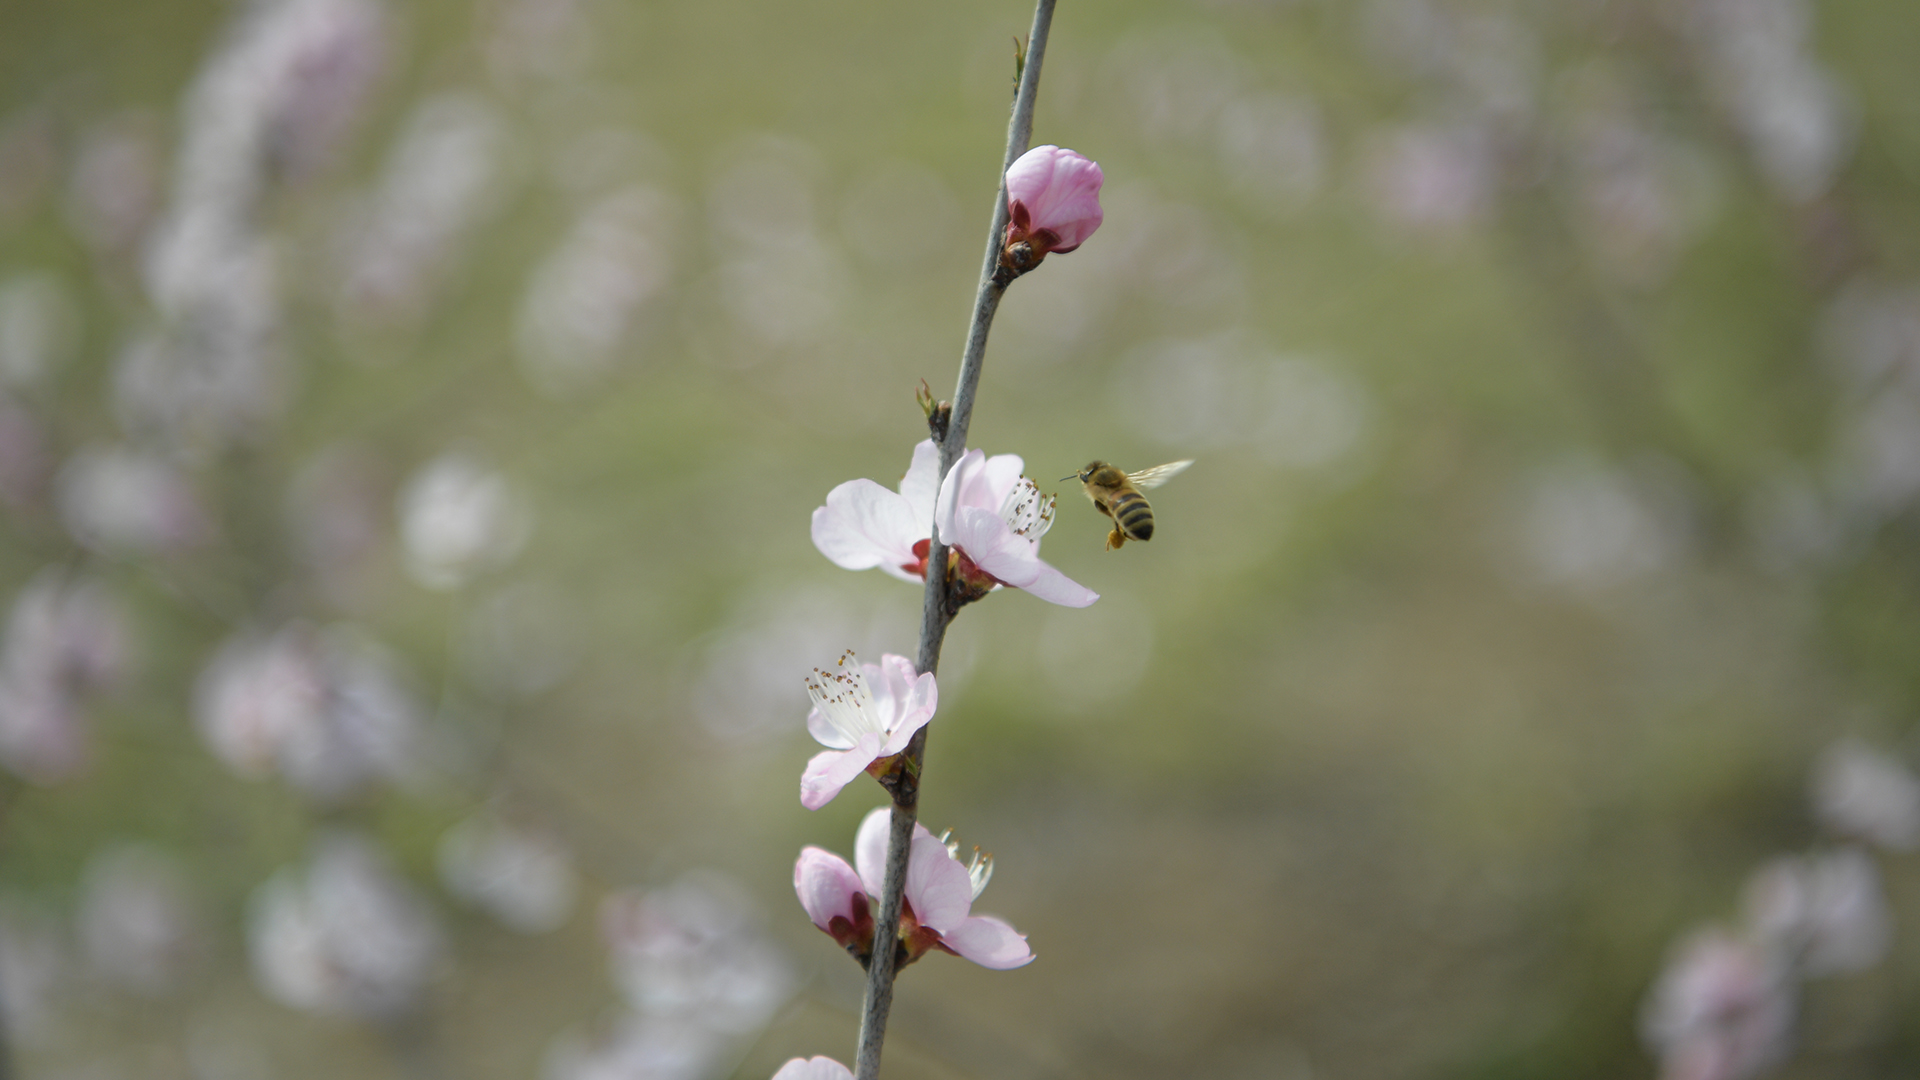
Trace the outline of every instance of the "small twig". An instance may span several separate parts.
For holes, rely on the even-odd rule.
[[[1009,219],[1005,174],[1030,143],[1033,114],[1055,0],[1038,0],[1015,98],[981,275],[951,412],[940,447],[940,476],[944,478],[964,451],[990,327],[1005,286],[994,282]],[[876,919],[876,945],[897,935],[909,849],[917,814],[918,793],[927,729],[923,727],[913,738],[905,753],[905,766],[895,787],[884,887]],[[895,949],[876,947],[868,968],[868,985],[855,1068],[855,1080],[878,1080],[881,1051],[896,972]],[[946,573],[948,551],[935,532],[930,540],[917,667],[922,672],[936,672],[946,630],[954,612],[948,600]]]

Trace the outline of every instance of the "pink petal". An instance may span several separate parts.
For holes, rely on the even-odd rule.
[[[794,883],[797,896],[813,923],[822,930],[828,930],[835,915],[853,919],[853,897],[863,892],[862,884],[857,873],[840,857],[817,847],[810,846],[803,849],[794,869]]]
[[[989,459],[980,450],[969,450],[951,469],[941,487],[935,513],[936,527],[945,543],[951,544],[950,526],[956,513],[969,508],[987,511],[998,517],[1001,505],[1021,476],[1023,461],[1018,455],[997,455]]]
[[[771,1080],[851,1080],[853,1075],[849,1069],[835,1060],[824,1056],[817,1056],[811,1059],[794,1058],[789,1061],[773,1076]]]
[[[884,653],[879,665],[863,664],[862,669],[874,698],[875,709],[883,730],[891,730],[898,718],[913,677],[911,664],[901,657]],[[901,666],[906,669],[904,677],[900,671]]]
[[[1023,936],[1005,922],[994,917],[978,916],[965,919],[952,929],[942,931],[942,942],[964,958],[991,969],[1004,970],[1023,966],[1035,959]]]
[[[901,481],[899,493],[906,500],[912,520],[917,523],[918,538],[929,536],[940,481],[939,450],[930,440],[923,440],[915,446],[909,469]]]
[[[841,751],[827,750],[815,755],[809,762],[803,773],[800,791],[802,806],[810,810],[817,810],[829,803],[845,786],[864,771],[879,755],[883,737],[875,732],[861,736],[852,749]]]
[[[813,512],[811,531],[814,544],[829,560],[846,569],[862,570],[878,566],[903,580],[917,581],[900,567],[915,561],[912,544],[929,535],[926,520],[917,521],[907,499],[870,480],[858,479],[838,485],[828,495],[826,504]]]
[[[855,852],[855,865],[868,893],[877,903],[883,892],[886,857],[890,832],[891,808],[883,806],[872,810],[863,821],[856,835]],[[916,832],[924,831],[924,827],[916,826]]]
[[[916,833],[911,847],[904,893],[920,923],[945,933],[948,928],[957,927],[967,918],[972,900],[972,881],[967,869],[958,862],[940,840],[929,833]]]
[[[1043,601],[1074,608],[1084,608],[1099,600],[1099,594],[1072,580],[1044,561],[1036,560],[1038,573],[1029,583],[1020,587],[1025,592]]]
[[[952,544],[951,536],[955,512],[962,504],[960,496],[964,480],[984,459],[984,453],[976,449],[966,451],[949,471],[939,490],[936,504],[935,527],[944,544]]]
[[[972,502],[963,497],[963,505],[976,505],[997,513],[1010,492],[1022,476],[1024,467],[1023,459],[1017,454],[1002,454],[987,458],[980,470],[971,496],[978,502]]]
[[[905,696],[900,717],[878,755],[883,757],[903,752],[914,734],[930,720],[937,708],[937,688],[934,675],[930,672],[918,676]]]

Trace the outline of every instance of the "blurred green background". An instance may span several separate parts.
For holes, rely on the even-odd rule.
[[[0,600],[15,605],[0,684],[0,997],[18,1075],[65,1078],[766,1076],[791,1055],[852,1056],[861,976],[793,902],[790,862],[805,843],[845,852],[880,790],[863,780],[815,815],[797,805],[807,670],[849,649],[912,655],[920,593],[888,577],[837,571],[808,542],[808,514],[844,479],[896,482],[923,430],[913,386],[950,396],[995,189],[1023,4],[285,0],[270,3],[0,3]],[[1039,960],[1007,974],[936,956],[904,973],[885,1056],[891,1077],[1622,1077],[1661,1072],[1640,1030],[1671,944],[1705,922],[1739,923],[1746,879],[1771,858],[1831,844],[1808,792],[1817,761],[1842,736],[1910,760],[1920,699],[1920,68],[1920,7],[1886,0],[1390,0],[1066,2],[1055,20],[1034,133],[1104,166],[1106,225],[1011,288],[994,331],[971,438],[1062,493],[1044,556],[1103,600],[1079,612],[1006,591],[962,612],[947,641],[921,819],[996,854],[999,874],[977,905],[1026,932]],[[772,1003],[693,1064],[632,1060],[572,1073],[568,1055],[644,1012],[611,964],[600,903],[704,881],[751,914],[715,933],[773,958]],[[379,852],[439,944],[394,1006],[264,987],[262,884],[344,837]],[[1893,937],[1870,964],[1792,984],[1797,1038],[1763,1065],[1791,1077],[1910,1077],[1920,1071],[1920,869],[1910,854],[1874,849]],[[529,828],[577,875],[515,928],[463,901],[448,830],[475,820]],[[304,758],[280,744],[273,677],[222,696],[220,676],[266,640],[370,729]],[[1103,552],[1104,522],[1060,477],[1098,456],[1132,469],[1192,456],[1194,468],[1155,494],[1155,541]],[[131,849],[163,865],[161,895],[115,926],[102,860]],[[127,939],[154,951],[154,973],[116,971]],[[27,596],[68,614],[35,624]]]

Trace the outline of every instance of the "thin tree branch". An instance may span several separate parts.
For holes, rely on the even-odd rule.
[[[1055,0],[1038,0],[1012,113],[977,296],[967,336],[952,410],[940,447],[940,476],[944,478],[964,451],[990,327],[1005,287],[994,282],[1008,222],[1006,172],[1030,143],[1033,116]],[[923,727],[910,742],[894,796],[884,887],[877,915],[876,946],[868,968],[868,985],[855,1068],[855,1080],[878,1080],[881,1052],[897,972],[895,948],[909,850],[915,824],[927,729]],[[930,540],[917,668],[922,672],[936,672],[946,630],[954,612],[948,597],[946,574],[948,551],[934,530]]]

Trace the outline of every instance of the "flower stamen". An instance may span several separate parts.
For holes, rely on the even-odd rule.
[[[1007,494],[1000,509],[1000,515],[1015,534],[1037,543],[1050,528],[1053,521],[1056,495],[1041,495],[1036,482],[1023,476]]]
[[[887,734],[878,712],[873,694],[852,650],[847,650],[836,664],[837,670],[830,672],[816,667],[805,680],[809,695],[814,705],[833,728],[849,740],[857,741],[864,734]]]

